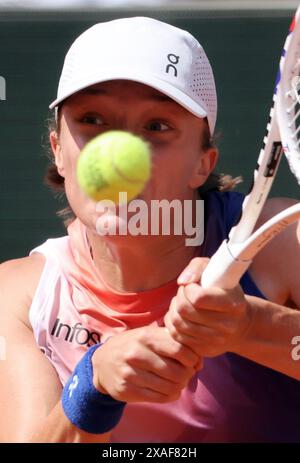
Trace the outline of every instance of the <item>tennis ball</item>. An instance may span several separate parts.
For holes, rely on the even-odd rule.
[[[148,144],[139,137],[124,131],[109,131],[97,136],[85,145],[79,157],[77,165],[77,173],[78,183],[87,196],[97,201],[104,200],[111,200],[118,204],[119,201],[119,192],[126,192],[128,201],[140,194],[149,178],[151,169],[150,152]]]

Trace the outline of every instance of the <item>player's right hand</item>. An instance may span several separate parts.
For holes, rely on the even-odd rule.
[[[108,394],[116,399],[127,402],[155,402],[164,403],[173,401],[178,399],[182,390],[201,366],[198,356],[189,348],[180,344],[172,338],[165,327],[147,326],[120,333],[110,338],[100,348],[96,350],[92,358],[94,373],[93,381],[96,388],[102,392]]]

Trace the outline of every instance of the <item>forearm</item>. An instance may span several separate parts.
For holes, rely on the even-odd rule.
[[[40,431],[33,435],[33,436],[30,440],[31,443],[103,443],[108,441],[110,433],[98,434],[93,434],[82,431],[73,425],[65,415],[61,405],[61,402],[59,401],[45,421]]]
[[[271,302],[251,296],[247,296],[247,300],[249,304],[250,315],[250,323],[248,329],[240,340],[231,350],[233,352],[261,364],[281,372],[294,378],[300,380],[300,360],[296,360],[292,353],[296,346],[291,343],[293,338],[300,335],[300,311],[281,306]]]

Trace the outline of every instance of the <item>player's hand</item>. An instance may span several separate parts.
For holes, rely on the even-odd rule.
[[[241,341],[250,324],[250,308],[240,286],[230,290],[225,290],[218,288],[202,288],[199,283],[203,271],[209,259],[199,258],[194,258],[178,278],[179,288],[177,294],[172,300],[169,310],[165,316],[164,321],[172,337],[179,342],[191,348],[197,355],[210,357],[234,350],[234,346]]]
[[[96,350],[92,358],[94,373],[94,386],[102,392],[107,393],[116,399],[128,402],[156,402],[163,403],[173,401],[179,398],[181,391],[186,385],[201,365],[197,355],[189,348],[180,344],[172,338],[165,327],[147,326],[142,328],[135,329],[118,334],[110,338],[100,348]]]

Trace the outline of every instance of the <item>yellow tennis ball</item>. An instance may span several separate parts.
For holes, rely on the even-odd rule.
[[[109,131],[97,136],[85,145],[79,157],[77,165],[77,173],[78,183],[86,195],[97,201],[104,200],[111,200],[118,204],[119,201],[119,192],[126,192],[128,201],[139,195],[142,191],[150,176],[151,167],[150,150],[148,144],[139,137],[124,131]]]

